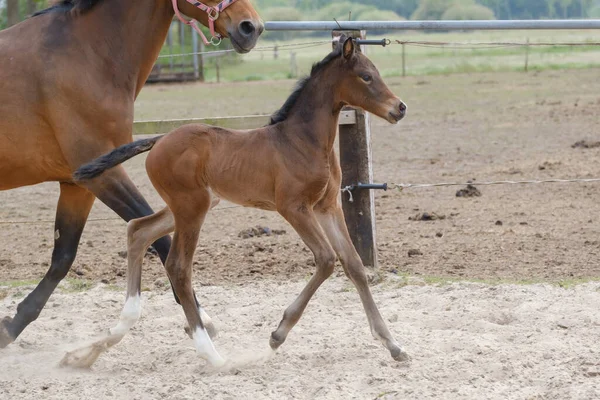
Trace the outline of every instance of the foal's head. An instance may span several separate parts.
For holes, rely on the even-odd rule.
[[[394,95],[383,81],[378,71],[371,61],[361,52],[356,51],[354,39],[341,37],[341,58],[336,73],[341,80],[337,86],[338,94],[340,101],[346,104],[359,107],[392,123],[396,123],[404,117],[407,109],[406,104]]]
[[[222,35],[221,36],[230,38],[232,44],[238,53],[245,53],[250,51],[256,44],[260,35],[264,31],[264,26],[258,14],[252,5],[250,0],[237,0],[221,12],[211,11],[210,16],[186,0],[176,0],[178,6],[182,13],[189,17],[197,20],[206,26],[209,26],[208,19],[212,18],[214,22],[215,31]],[[198,2],[210,7],[214,7],[227,2],[222,0],[198,0]]]

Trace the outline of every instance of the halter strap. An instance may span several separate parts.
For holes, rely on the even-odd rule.
[[[172,0],[173,8],[178,19],[183,23],[192,27],[201,37],[205,45],[211,44],[215,46],[219,45],[222,39],[221,35],[214,30],[214,23],[218,18],[221,12],[238,0],[224,0],[215,6],[208,6],[199,1],[193,0],[185,0],[189,3],[201,10],[207,13],[209,28],[212,36],[210,40],[208,40],[198,25],[198,22],[194,19],[189,20],[191,21],[186,20],[181,13],[178,8],[177,0]]]

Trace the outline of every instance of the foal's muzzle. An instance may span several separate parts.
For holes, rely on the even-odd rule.
[[[406,104],[400,100],[398,98],[397,104],[394,105],[393,110],[389,112],[388,117],[388,121],[392,123],[396,123],[403,119],[406,114],[407,108]]]

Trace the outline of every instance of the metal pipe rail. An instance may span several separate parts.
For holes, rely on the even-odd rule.
[[[600,29],[600,19],[587,19],[585,20],[482,20],[460,21],[449,20],[445,21],[323,21],[270,21],[265,23],[265,30],[270,31],[323,31],[346,30],[468,30],[539,30],[550,29],[554,30],[577,29]]]

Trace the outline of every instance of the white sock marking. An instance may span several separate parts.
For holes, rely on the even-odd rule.
[[[197,327],[193,335],[194,342],[198,353],[201,357],[205,359],[214,367],[219,367],[225,364],[225,360],[221,357],[215,348],[214,345],[207,332],[204,328]]]
[[[136,296],[128,297],[123,308],[118,325],[110,330],[111,334],[116,335],[125,335],[137,321],[141,315],[141,303],[140,296],[136,294]]]
[[[202,307],[199,307],[199,310],[202,321],[204,325],[208,325],[212,324],[212,320],[208,314],[206,313]]]

